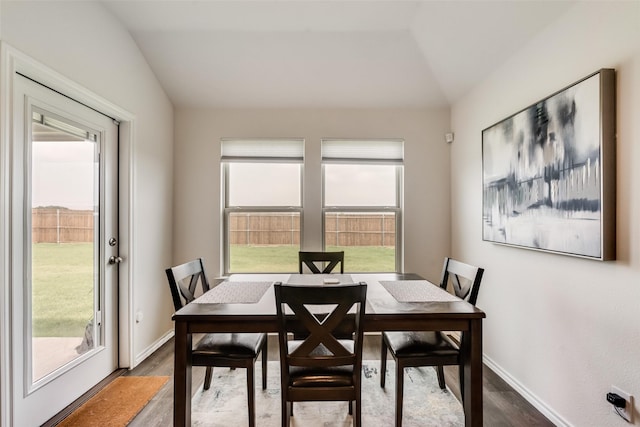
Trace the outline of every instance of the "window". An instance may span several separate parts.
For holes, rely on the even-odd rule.
[[[300,139],[287,139],[283,140],[261,139],[252,140],[229,139],[222,141],[224,217],[223,221],[224,249],[224,274],[232,273],[271,272],[290,272],[297,271],[302,206],[302,169],[304,142]]]
[[[403,140],[322,140],[323,179],[323,229],[325,250],[345,250],[345,270],[352,272],[390,272],[401,271],[401,255],[402,239],[401,228]]]

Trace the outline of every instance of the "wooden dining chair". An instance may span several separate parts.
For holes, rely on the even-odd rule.
[[[192,366],[206,366],[204,390],[209,390],[211,383],[213,367],[246,368],[247,372],[247,380],[249,427],[255,427],[255,402],[254,365],[258,356],[262,351],[262,390],[266,389],[267,371],[267,337],[265,333],[208,333],[194,347],[192,353]],[[208,291],[210,287],[201,258],[191,261],[165,270],[169,282],[175,310],[178,310],[195,299],[197,287],[199,282],[203,293]]]
[[[460,365],[460,346],[445,333],[440,331],[408,331],[406,332],[383,332],[381,346],[381,387],[385,387],[387,353],[388,349],[396,363],[396,426],[400,427],[402,423],[404,369],[408,367],[435,366],[439,385],[442,390],[446,388],[443,365]],[[441,288],[447,290],[450,283],[454,293],[460,298],[466,300],[475,306],[484,269],[466,264],[449,258],[445,258],[440,284]],[[461,395],[463,395],[464,385],[464,372],[460,368],[459,373]],[[465,341],[465,333],[462,331],[461,342]]]
[[[281,374],[281,392],[282,426],[289,427],[293,402],[310,401],[349,401],[349,413],[353,414],[354,426],[361,427],[361,381],[363,334],[363,321],[365,309],[367,284],[304,286],[276,284],[274,286],[277,311]],[[299,340],[293,338],[293,333],[302,332],[306,338]],[[321,311],[327,314],[321,322],[316,315]],[[355,402],[355,415],[351,408]],[[313,314],[308,305],[313,305]],[[320,305],[326,310],[317,310]],[[355,313],[349,311],[355,306]],[[341,338],[348,334],[349,339]]]
[[[344,251],[326,252],[313,252],[299,251],[299,273],[303,274],[303,266],[305,266],[314,274],[327,274],[332,272],[335,267],[339,264],[340,268],[340,274],[344,274]]]

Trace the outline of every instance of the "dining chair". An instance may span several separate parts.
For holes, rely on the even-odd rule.
[[[396,426],[400,427],[402,423],[404,369],[408,367],[435,366],[440,389],[446,389],[443,365],[460,365],[460,344],[456,343],[449,335],[441,331],[408,331],[406,332],[383,332],[381,343],[381,387],[385,388],[387,353],[388,349],[396,363]],[[450,282],[455,295],[475,306],[484,269],[460,262],[450,258],[445,258],[440,284],[440,288],[447,289]],[[459,369],[460,391],[462,396],[464,389],[464,371]],[[465,334],[463,331],[460,338],[461,342],[465,342]]]
[[[192,366],[206,366],[205,379],[203,389],[208,390],[211,384],[213,367],[246,368],[247,372],[247,383],[249,422],[249,427],[255,427],[255,402],[254,365],[258,355],[262,352],[262,390],[266,389],[267,371],[267,337],[265,333],[207,333],[194,347],[192,353]],[[199,282],[203,293],[208,291],[210,287],[204,268],[202,258],[191,261],[165,270],[169,283],[176,312],[185,305],[192,302],[196,297],[196,291]]]
[[[344,251],[324,252],[315,252],[299,251],[299,273],[303,274],[303,266],[305,266],[314,274],[327,274],[332,272],[335,267],[339,264],[340,268],[340,274],[344,274]],[[324,263],[328,263],[325,267]]]
[[[312,401],[349,401],[349,413],[353,415],[354,426],[359,427],[361,423],[361,381],[363,334],[363,321],[365,309],[367,285],[363,282],[358,284],[307,286],[274,284],[277,313],[281,374],[281,392],[282,426],[289,427],[293,402]],[[294,338],[294,332],[303,332],[306,338],[299,340]],[[319,311],[326,313],[321,322],[316,315]],[[355,401],[355,415],[351,406]],[[349,338],[342,338],[348,334]]]

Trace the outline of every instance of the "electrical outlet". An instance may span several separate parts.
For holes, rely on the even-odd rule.
[[[634,397],[614,386],[611,387],[611,392],[617,394],[625,399],[626,403],[625,408],[620,408],[612,407],[612,410],[624,419],[630,423],[633,423],[633,409],[634,407],[633,402],[633,398]]]

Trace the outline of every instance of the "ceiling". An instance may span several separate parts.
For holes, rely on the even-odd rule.
[[[104,4],[129,31],[173,103],[177,107],[216,108],[391,108],[438,107],[451,105],[575,3],[571,1],[521,1],[477,0],[473,1],[333,0],[260,0],[256,1],[184,0],[103,0]]]

